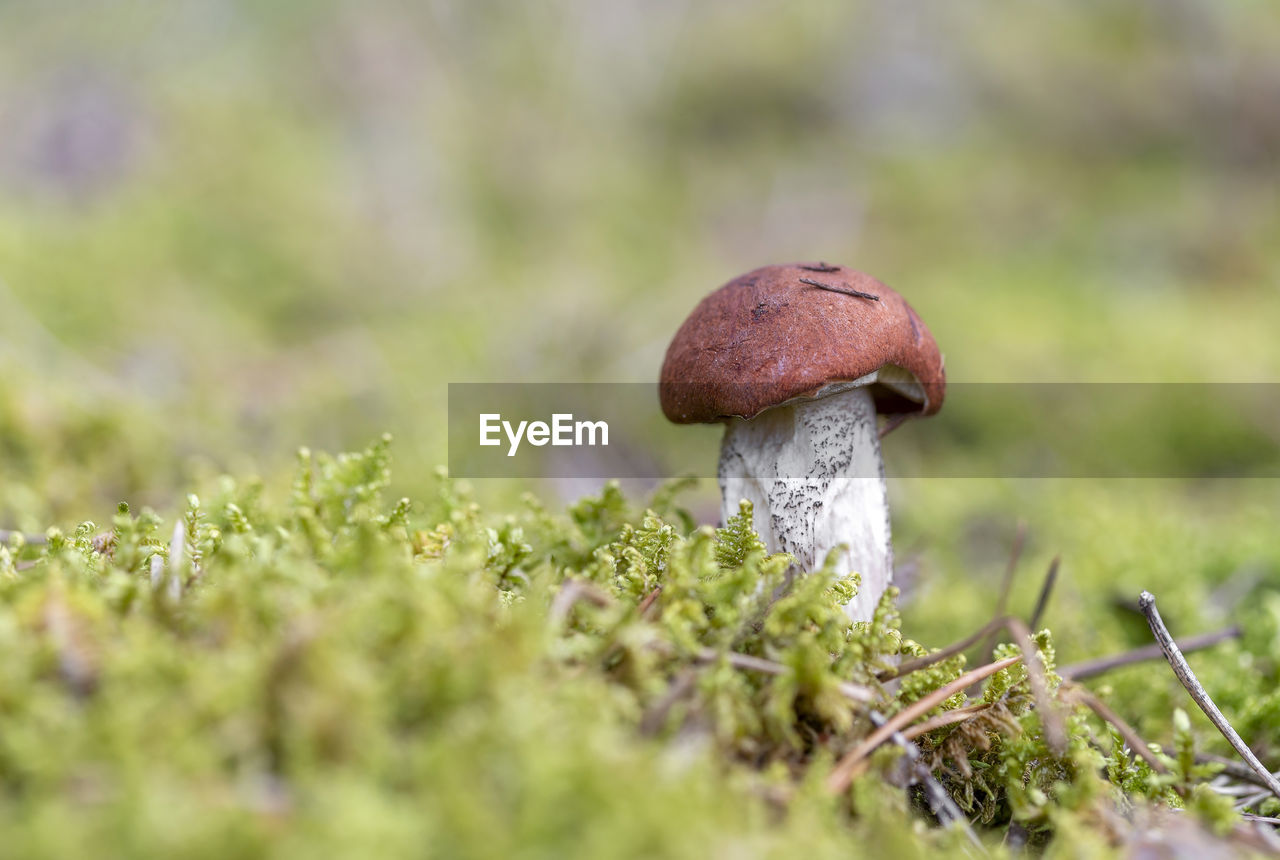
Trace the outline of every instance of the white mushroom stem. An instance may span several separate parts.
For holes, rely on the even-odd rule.
[[[859,386],[821,398],[776,406],[750,420],[730,419],[722,444],[718,473],[724,521],[736,513],[743,498],[754,504],[754,526],[771,551],[791,553],[801,571],[819,569],[832,549],[846,545],[837,558],[837,574],[860,573],[862,582],[855,598],[845,608],[852,621],[869,621],[879,600],[892,580],[892,554],[886,488],[873,400],[867,388]]]

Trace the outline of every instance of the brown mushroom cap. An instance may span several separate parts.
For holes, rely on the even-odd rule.
[[[932,334],[901,295],[868,275],[848,268],[815,263],[765,266],[735,278],[704,298],[680,328],[668,348],[660,376],[660,400],[665,415],[675,423],[711,423],[733,416],[751,418],[765,410],[797,398],[811,397],[835,383],[857,380],[892,366],[911,374],[924,400],[912,399],[899,387],[874,383],[872,390],[878,412],[934,414],[941,408],[945,392],[943,360]]]

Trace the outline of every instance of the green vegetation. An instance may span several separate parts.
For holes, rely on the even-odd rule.
[[[839,693],[892,658],[960,640],[991,618],[1020,524],[1027,534],[1008,608],[1026,619],[1053,557],[1062,571],[1036,639],[1059,667],[1150,643],[1135,598],[1149,588],[1177,637],[1241,625],[1242,636],[1189,656],[1209,691],[1265,764],[1280,766],[1280,488],[1274,480],[1213,477],[1271,462],[1277,416],[1205,414],[1192,389],[1149,415],[1158,438],[1126,423],[1108,457],[1192,477],[1138,480],[959,479],[1026,443],[1017,419],[957,389],[936,421],[909,423],[886,439],[900,596],[871,629],[847,631],[831,608],[843,585],[816,574],[766,614],[758,602],[783,570],[737,529],[713,537],[716,487],[602,489],[575,482],[441,481],[448,381],[653,381],[668,339],[699,296],[754,264],[822,258],[865,269],[905,294],[938,336],[952,381],[1272,381],[1280,376],[1280,210],[1276,206],[1280,17],[1273,4],[1084,4],[1067,0],[995,8],[810,0],[779,3],[199,0],[86,4],[17,0],[0,7],[0,529],[64,536],[0,550],[0,855],[196,854],[680,855],[960,852],[964,836],[932,827],[925,798],[893,787],[899,751],[885,744],[845,795],[828,795],[824,778],[870,728],[862,706]],[[1228,756],[1225,745],[1160,662],[1119,669],[1084,684],[1168,757],[1169,777],[1117,753],[1110,728],[1078,707],[1064,711],[1073,745],[1048,759],[1021,668],[990,682],[1006,698],[980,735],[960,728],[923,735],[924,754],[995,853],[1023,838],[1075,856],[1131,847],[1151,827],[1187,844],[1228,824],[1190,750]],[[885,717],[984,659],[978,648],[877,693]],[[298,466],[292,450],[353,450],[388,429],[396,436],[396,473],[387,486],[385,451]],[[187,534],[176,575],[151,586],[151,557],[167,558],[176,520]],[[727,663],[729,650],[784,666],[780,675]],[[569,580],[590,586],[567,610],[556,603]]]
[[[88,522],[39,546],[15,537],[0,552],[0,719],[0,829],[16,856],[69,856],[100,851],[129,857],[360,854],[375,846],[380,856],[705,856],[727,850],[772,856],[848,856],[861,844],[902,857],[964,847],[963,830],[923,827],[929,804],[919,789],[903,791],[899,746],[887,742],[864,761],[849,790],[827,791],[832,766],[872,730],[869,708],[889,717],[964,673],[965,658],[953,657],[894,681],[892,664],[927,652],[902,634],[892,590],[871,623],[850,626],[839,606],[857,584],[820,571],[787,583],[788,556],[766,556],[745,511],[720,530],[693,526],[674,484],[638,510],[613,486],[556,514],[529,496],[513,513],[486,516],[464,485],[441,476],[425,502],[389,501],[389,438],[360,453],[332,457],[301,452],[290,491],[274,503],[260,481],[217,480],[202,497],[189,497],[176,537],[158,515],[121,506],[108,529]],[[925,761],[993,848],[1013,823],[1038,844],[1057,836],[1082,851],[1114,803],[1183,806],[1218,834],[1232,829],[1231,803],[1203,785],[1217,768],[1195,764],[1198,736],[1185,712],[1148,702],[1147,719],[1173,716],[1166,777],[1156,774],[1081,706],[1052,705],[1069,732],[1055,751],[1024,660],[987,680],[976,716],[918,737]],[[1216,688],[1229,708],[1255,704],[1244,726],[1258,740],[1276,678],[1255,666]],[[1274,610],[1250,618],[1240,650],[1275,638],[1280,617]],[[1055,650],[1046,631],[1034,636],[1034,659],[1056,693]],[[955,694],[924,714],[933,717],[966,704]],[[1008,643],[995,649],[996,660],[1020,654]]]

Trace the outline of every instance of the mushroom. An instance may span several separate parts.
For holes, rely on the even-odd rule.
[[[766,266],[737,277],[703,299],[680,328],[668,349],[660,376],[660,401],[667,419],[677,423],[726,423],[718,469],[724,521],[737,512],[741,499],[754,503],[754,526],[771,550],[791,553],[799,570],[812,570],[823,564],[831,550],[842,547],[835,567],[841,576],[855,571],[862,577],[858,594],[845,610],[852,620],[869,620],[892,579],[892,548],[877,413],[906,417],[937,413],[946,394],[943,360],[932,334],[902,297],[870,276],[844,267],[821,263]]]

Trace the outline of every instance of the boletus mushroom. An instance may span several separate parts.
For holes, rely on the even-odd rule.
[[[705,297],[679,329],[668,349],[660,376],[660,398],[664,414],[675,423],[725,423],[718,473],[725,522],[745,498],[754,504],[754,526],[771,550],[791,553],[799,570],[821,567],[830,551],[842,546],[836,571],[861,574],[860,592],[845,609],[852,620],[868,620],[892,579],[893,556],[877,414],[902,417],[931,415],[941,408],[945,392],[944,362],[931,332],[899,294],[863,272],[823,263],[766,266],[739,276]]]

